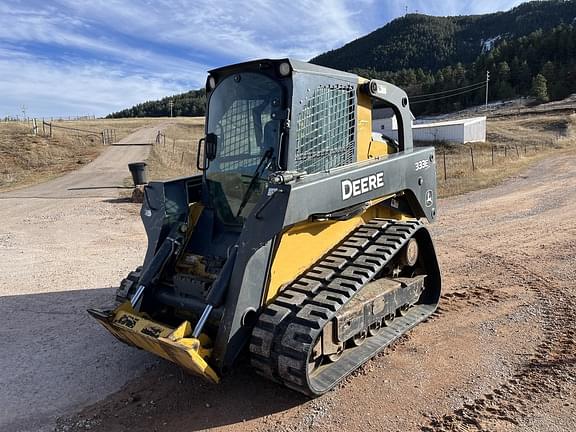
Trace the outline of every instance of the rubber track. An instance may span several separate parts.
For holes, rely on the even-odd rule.
[[[128,274],[126,278],[122,280],[119,287],[116,292],[116,301],[118,305],[121,304],[130,299],[136,290],[136,286],[141,276],[142,270],[142,266],[139,266],[133,271]]]
[[[322,367],[310,377],[307,367],[312,344],[317,340],[323,328],[336,314],[339,309],[363,286],[374,278],[391,259],[423,225],[417,221],[401,221],[381,219],[375,219],[357,228],[318,262],[288,286],[263,310],[253,331],[250,344],[251,364],[257,373],[302,393],[313,396],[322,394],[409,329],[433,313],[437,305],[417,305],[404,317],[398,318],[378,336],[369,337],[364,344],[357,348],[347,349],[337,362]]]

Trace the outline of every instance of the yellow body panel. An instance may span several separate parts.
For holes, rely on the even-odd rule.
[[[189,205],[189,209],[188,226],[190,232],[192,232],[196,225],[204,209],[204,205],[200,202],[194,202]]]
[[[368,159],[371,148],[370,144],[372,135],[372,102],[369,95],[365,94],[365,92],[358,91],[357,100],[358,100],[357,111],[357,161],[362,161]],[[365,80],[361,78],[359,84],[362,84]]]
[[[110,313],[108,317],[96,317],[101,324],[117,338],[126,343],[148,351],[175,363],[192,373],[203,377],[212,383],[217,383],[221,380],[216,373],[206,362],[212,352],[210,339],[203,333],[198,339],[190,337],[192,330],[189,322],[185,321],[175,329],[153,321],[134,311],[128,301]]]
[[[357,138],[357,161],[361,161],[373,158],[385,156],[394,152],[388,145],[377,141],[372,141],[372,101],[369,95],[364,92],[359,91],[357,95],[357,123],[358,127]],[[359,85],[370,82],[363,78],[359,78]]]
[[[317,261],[359,225],[377,217],[395,219],[405,219],[404,215],[389,208],[377,205],[373,205],[364,213],[346,221],[304,222],[295,225],[286,230],[282,235],[272,264],[270,280],[264,302],[267,305],[282,289],[284,285],[292,281]],[[388,197],[383,197],[380,201]]]

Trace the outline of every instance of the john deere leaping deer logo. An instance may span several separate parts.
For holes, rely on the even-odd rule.
[[[433,191],[431,190],[427,190],[426,192],[425,199],[425,203],[426,207],[431,207],[433,204]]]

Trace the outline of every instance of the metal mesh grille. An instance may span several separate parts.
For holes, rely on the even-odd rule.
[[[254,110],[262,104],[264,100],[249,100],[241,99],[233,102],[233,103],[223,116],[217,129],[217,133],[221,145],[221,149],[218,156],[221,161],[219,167],[221,171],[238,171],[242,168],[251,167],[257,164],[260,158],[260,150],[257,133],[262,133],[256,130],[253,114]]]
[[[355,146],[355,91],[353,86],[339,86],[321,86],[316,89],[298,116],[297,123],[296,154],[295,158],[296,170],[305,171],[310,174],[354,162]]]

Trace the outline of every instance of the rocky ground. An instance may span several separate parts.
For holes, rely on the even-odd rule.
[[[498,187],[443,200],[440,221],[432,227],[444,276],[444,292],[439,310],[429,321],[419,326],[346,380],[337,390],[315,400],[310,400],[254,376],[245,365],[217,387],[181,373],[178,368],[164,362],[154,364],[145,374],[131,382],[119,392],[73,416],[59,419],[59,430],[137,431],[172,431],[209,429],[243,431],[371,430],[378,431],[559,431],[576,430],[576,368],[576,313],[574,284],[576,261],[576,179],[574,175],[575,154],[549,159]]]
[[[96,161],[73,172],[46,183],[0,195],[0,352],[0,431],[25,431],[52,430],[56,416],[96,402],[122,386],[127,381],[139,375],[150,362],[150,357],[114,343],[87,315],[86,308],[109,301],[119,280],[142,261],[146,242],[143,228],[138,217],[138,207],[118,197],[128,173],[127,163],[145,159],[159,126],[140,129],[121,141],[121,145],[108,147]]]
[[[116,280],[141,261],[145,242],[135,206],[117,198],[118,177],[127,175],[121,153],[108,154],[109,165],[97,165],[94,172],[80,170],[75,182],[83,187],[105,186],[110,188],[69,191],[64,183],[1,195],[0,262],[0,338],[4,343],[0,355],[0,429],[10,431],[58,430],[139,431],[172,431],[214,429],[224,431],[313,431],[350,430],[398,431],[576,431],[576,307],[574,285],[576,269],[576,155],[573,151],[551,157],[499,186],[440,201],[440,221],[431,227],[444,277],[444,292],[438,313],[361,368],[334,391],[313,401],[257,377],[243,364],[218,386],[209,385],[152,356],[117,343],[85,314],[85,307],[94,306],[111,297]],[[130,159],[143,158],[143,146],[134,146]]]

